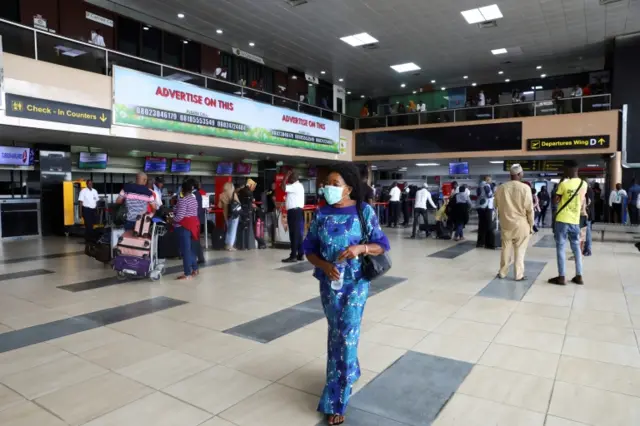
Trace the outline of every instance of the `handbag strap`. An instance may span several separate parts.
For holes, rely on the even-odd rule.
[[[576,196],[580,191],[584,182],[584,180],[581,180],[581,182],[579,186],[566,203],[559,208],[555,214],[556,217],[562,212],[567,205],[571,203]]]
[[[368,236],[366,230],[366,223],[362,209],[362,207],[360,203],[356,203],[356,208],[358,215],[361,227],[362,236],[362,240],[361,240],[363,244],[368,244],[369,242]]]

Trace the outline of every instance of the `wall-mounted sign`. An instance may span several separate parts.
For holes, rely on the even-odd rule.
[[[318,85],[319,84],[319,80],[318,77],[313,76],[308,74],[305,74],[305,78],[307,82]]]
[[[609,135],[598,135],[594,136],[561,137],[557,138],[527,139],[527,150],[532,151],[568,150],[587,149],[597,149],[608,148],[610,145],[610,139]]]
[[[14,117],[31,119],[86,126],[109,128],[111,124],[111,111],[103,109],[41,99],[6,93],[6,115]]]
[[[261,64],[264,65],[265,63],[263,58],[254,54],[250,53],[234,47],[232,51],[235,55]]]
[[[114,27],[114,21],[112,20],[90,12],[86,11],[86,19],[96,22],[109,27]]]
[[[34,28],[39,29],[44,31],[48,31],[48,25],[47,21],[42,15],[38,14],[37,14],[33,16],[33,24]]]
[[[113,115],[115,124],[233,139],[244,141],[329,152],[338,153],[340,129],[339,122],[305,114],[202,88],[182,82],[172,81],[120,67],[114,67],[114,100]]]
[[[34,161],[34,152],[31,148],[23,147],[18,147],[0,146],[0,165],[21,166],[26,166],[33,165]]]

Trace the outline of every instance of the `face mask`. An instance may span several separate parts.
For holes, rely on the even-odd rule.
[[[333,205],[339,203],[343,198],[343,188],[334,186],[325,186],[324,191],[324,196],[326,200],[329,205]]]

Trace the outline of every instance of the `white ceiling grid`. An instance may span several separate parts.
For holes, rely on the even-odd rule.
[[[603,6],[596,0],[310,0],[302,6],[292,7],[282,0],[108,0],[114,3],[233,46],[248,50],[276,63],[318,75],[320,70],[327,70],[325,78],[336,81],[342,77],[350,91],[369,95],[399,93],[401,83],[407,83],[407,92],[436,79],[439,86],[464,86],[463,75],[469,75],[469,82],[488,83],[508,78],[513,80],[536,77],[542,72],[534,70],[536,65],[543,65],[546,75],[553,75],[600,69],[604,62],[604,42],[606,38],[640,30],[640,0],[623,0]],[[505,17],[497,21],[499,27],[482,29],[466,23],[460,11],[497,3]],[[367,31],[380,41],[378,49],[370,50],[352,47],[341,41],[340,37]],[[423,68],[419,75],[394,73],[390,65],[414,62]],[[521,54],[491,55],[490,50],[499,48],[521,48]],[[178,11],[187,15],[183,20],[176,17]],[[505,75],[498,76],[497,69],[505,69]],[[223,35],[215,34],[218,28],[225,30]],[[256,43],[255,49],[248,46],[249,40]]]

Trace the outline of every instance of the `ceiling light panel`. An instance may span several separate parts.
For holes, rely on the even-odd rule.
[[[395,70],[396,72],[401,73],[419,70],[421,69],[419,66],[412,62],[408,63],[400,64],[396,65],[392,65],[391,68]]]
[[[494,55],[500,55],[508,53],[506,48],[498,48],[500,49],[495,49],[491,50],[491,53]]]
[[[487,6],[463,11],[461,13],[465,20],[470,24],[475,24],[489,21],[493,21],[498,19],[503,18],[503,16],[499,8],[496,4]]]
[[[475,8],[477,9],[474,9],[463,11],[461,13],[465,20],[470,24],[474,24],[486,21],[479,9]]]
[[[362,33],[340,38],[344,42],[354,47],[356,47],[369,44],[378,43],[379,41],[367,33]]]

